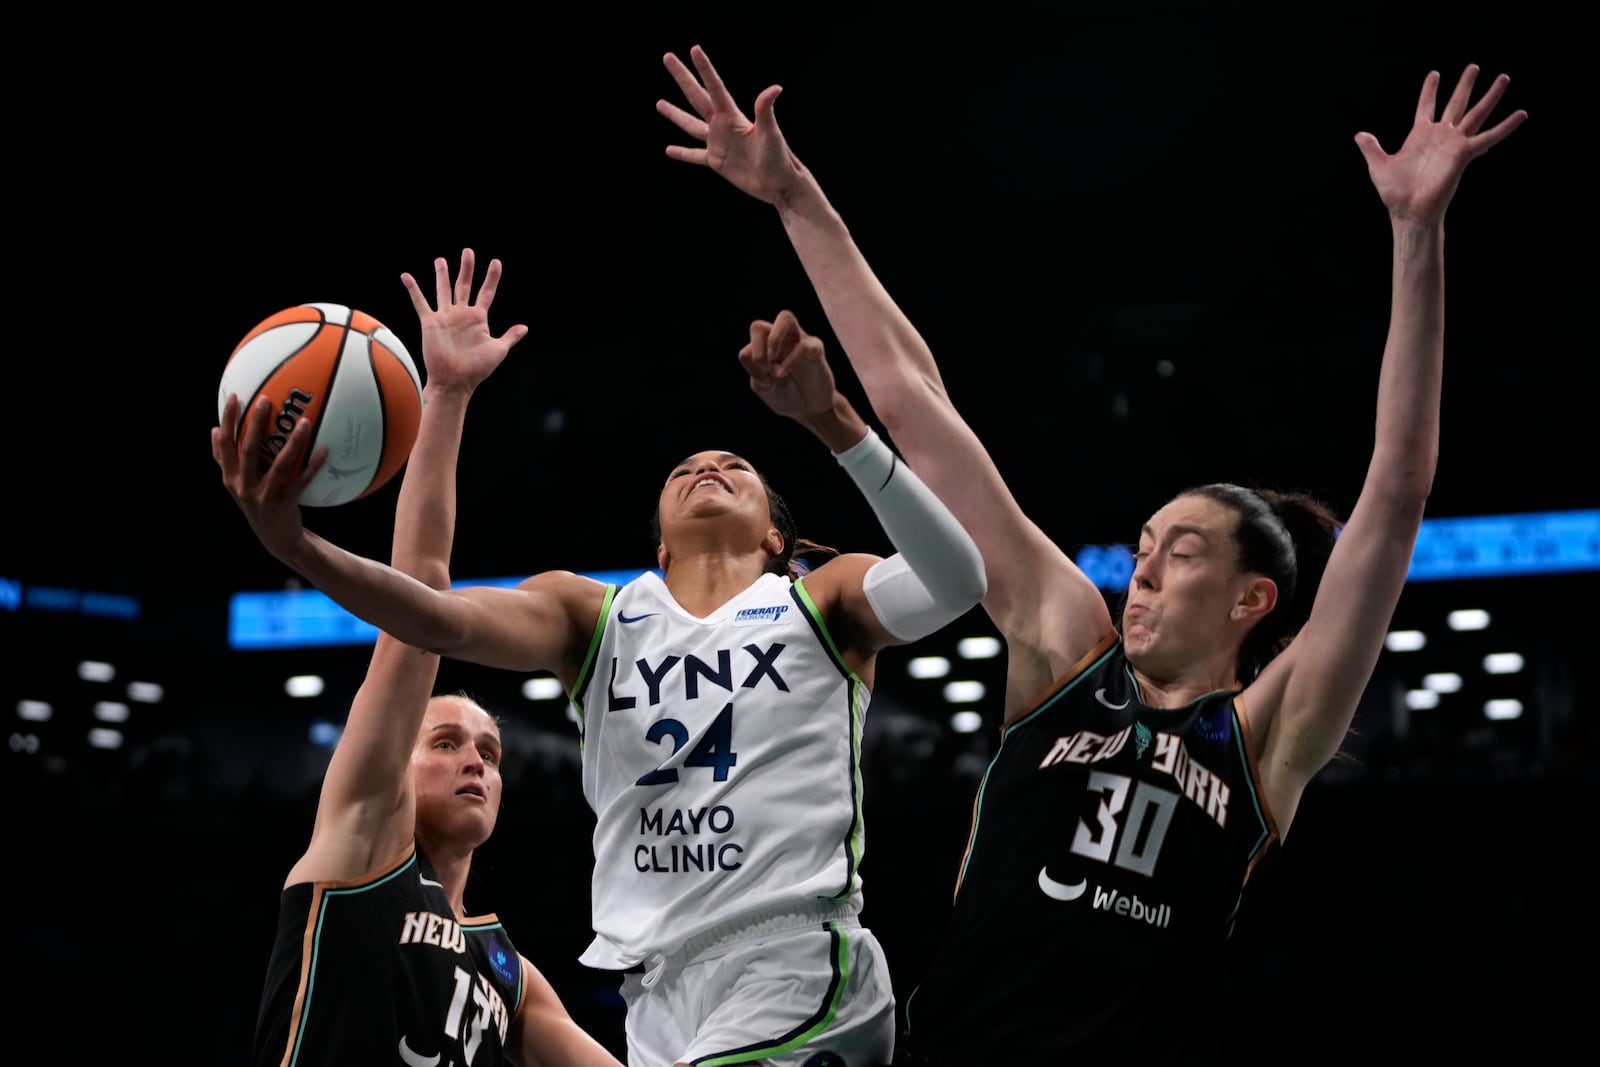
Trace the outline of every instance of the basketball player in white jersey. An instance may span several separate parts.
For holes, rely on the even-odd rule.
[[[378,562],[346,552],[304,528],[292,494],[270,501],[236,498],[268,551],[352,613],[408,644],[466,661],[523,672],[550,671],[562,681],[580,714],[585,795],[597,815],[592,901],[593,941],[582,957],[589,966],[623,972],[629,1066],[880,1067],[892,1058],[895,1026],[891,983],[881,947],[859,922],[863,844],[860,741],[877,652],[930,635],[979,604],[987,586],[973,540],[838,391],[819,342],[785,312],[754,324],[740,359],[759,398],[821,439],[865,496],[897,551],[894,555],[835,554],[809,571],[794,558],[798,542],[786,507],[747,460],[724,450],[698,452],[670,469],[658,499],[659,569],[620,588],[566,571],[537,573],[514,588],[435,589]],[[278,463],[300,463],[309,438],[301,433],[280,454]]]

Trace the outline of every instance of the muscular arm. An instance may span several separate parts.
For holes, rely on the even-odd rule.
[[[439,655],[404,644],[384,631],[379,633],[366,677],[356,695],[324,779],[311,846],[290,875],[290,881],[356,877],[403,851],[414,832],[414,800],[410,782],[410,757],[437,677]],[[426,397],[424,413],[399,494],[393,548],[394,567],[440,589],[449,587],[448,564],[454,525],[455,468],[469,393],[453,393]]]
[[[411,754],[436,681],[439,655],[404,644],[387,632],[379,632],[365,679],[355,697],[324,779],[311,845],[290,874],[290,881],[358,876],[400,853],[414,834],[414,793],[411,780]],[[476,387],[526,331],[517,326],[498,339],[487,330],[487,312],[499,280],[499,261],[491,261],[476,305],[471,300],[474,260],[469,248],[463,252],[460,276],[452,288],[447,262],[435,260],[437,310],[431,307],[407,275],[405,279],[422,326],[424,363],[429,370],[422,416],[398,496],[392,551],[394,570],[431,589],[448,590],[455,518],[456,469],[468,403]]]
[[[1347,732],[1380,653],[1389,622],[1402,591],[1436,465],[1443,353],[1443,228],[1395,222],[1391,325],[1379,379],[1375,446],[1361,492],[1329,560],[1308,620],[1289,647],[1245,693],[1244,704],[1260,739],[1263,778],[1281,828],[1285,832],[1304,785],[1335,755]]]
[[[750,343],[739,353],[754,392],[774,411],[794,419],[824,443],[866,499],[897,552],[885,561],[872,556],[865,572],[853,573],[837,559],[818,569],[806,586],[831,617],[842,611],[840,632],[849,634],[844,653],[862,667],[882,648],[923,638],[954,621],[979,602],[985,591],[985,568],[974,542],[948,509],[868,425],[838,388],[820,339],[806,333],[787,309],[771,323],[752,323]]]
[[[1388,156],[1369,133],[1356,135],[1371,177],[1389,213],[1393,237],[1390,325],[1380,371],[1373,452],[1361,491],[1330,558],[1307,621],[1291,645],[1243,695],[1260,748],[1263,787],[1285,834],[1305,784],[1338,752],[1375,665],[1405,580],[1435,471],[1438,451],[1444,332],[1444,217],[1466,164],[1510,133],[1526,116],[1520,111],[1479,133],[1508,83],[1502,75],[1469,111],[1468,104],[1477,68],[1467,67],[1441,117],[1434,119],[1437,72],[1426,77],[1412,130],[1398,153]]]
[[[568,613],[585,587],[601,584],[569,572],[553,571],[531,577],[515,588],[483,587],[438,590],[396,569],[338,547],[307,530],[294,549],[281,557],[285,563],[343,608],[408,645],[471,663],[524,671],[550,670],[557,672],[575,632]]]
[[[510,1025],[507,1045],[509,1057],[520,1067],[622,1067],[621,1063],[594,1038],[577,1025],[548,981],[525,957],[520,957],[523,978],[523,995]]]
[[[811,173],[789,149],[773,114],[780,87],[770,85],[754,102],[754,121],[744,116],[702,49],[692,48],[693,71],[670,53],[663,60],[693,111],[660,99],[657,110],[705,147],[668,145],[669,158],[709,167],[742,191],[776,207],[786,232],[877,415],[907,463],[951,511],[975,541],[987,570],[987,590],[982,602],[1008,644],[1007,718],[1018,715],[1050,682],[1112,631],[1109,613],[1098,589],[1022,512],[980,441],[952,404],[928,347],[880,283]]]
[[[982,603],[1008,643],[1007,716],[1021,710],[1062,671],[1073,664],[1112,629],[1102,593],[1021,510],[988,453],[951,401],[928,346],[876,277],[846,227],[808,172],[800,173],[791,189],[776,202],[784,228],[877,415],[902,455],[973,537],[985,564],[988,588]]]

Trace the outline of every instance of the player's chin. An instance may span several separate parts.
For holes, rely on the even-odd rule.
[[[462,840],[469,843],[474,848],[481,846],[490,838],[497,824],[497,812],[485,808],[476,811],[462,812],[452,821],[457,833]]]

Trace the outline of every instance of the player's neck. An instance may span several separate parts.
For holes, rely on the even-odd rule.
[[[665,583],[677,603],[692,615],[704,618],[751,586],[763,573],[767,557],[765,553],[702,552],[672,559],[665,572]]]

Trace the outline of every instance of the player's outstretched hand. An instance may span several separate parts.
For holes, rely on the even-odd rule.
[[[691,71],[675,54],[666,54],[663,61],[694,113],[660,98],[655,109],[690,136],[704,143],[704,147],[667,145],[667,155],[676,160],[709,167],[739,189],[767,203],[776,204],[804,169],[790,150],[776,120],[773,105],[783,89],[775,84],[760,92],[753,105],[754,121],[744,116],[702,48],[696,45],[689,52],[696,71]]]
[[[1439,73],[1431,70],[1425,77],[1416,108],[1413,125],[1400,149],[1392,155],[1385,153],[1375,136],[1365,131],[1354,135],[1378,194],[1393,217],[1428,225],[1440,224],[1467,165],[1516,130],[1528,116],[1526,111],[1518,109],[1490,126],[1484,126],[1510,84],[1508,75],[1497,75],[1477,103],[1468,108],[1480,67],[1472,63],[1465,67],[1441,114],[1436,115]]]
[[[502,271],[501,260],[491,258],[475,301],[472,294],[476,259],[471,248],[463,249],[459,272],[452,282],[447,261],[442,256],[434,260],[436,306],[430,304],[411,273],[402,273],[401,279],[419,319],[422,337],[422,356],[429,390],[475,389],[502,362],[510,349],[530,331],[525,324],[514,325],[496,338],[489,329],[488,316],[496,294]]]

